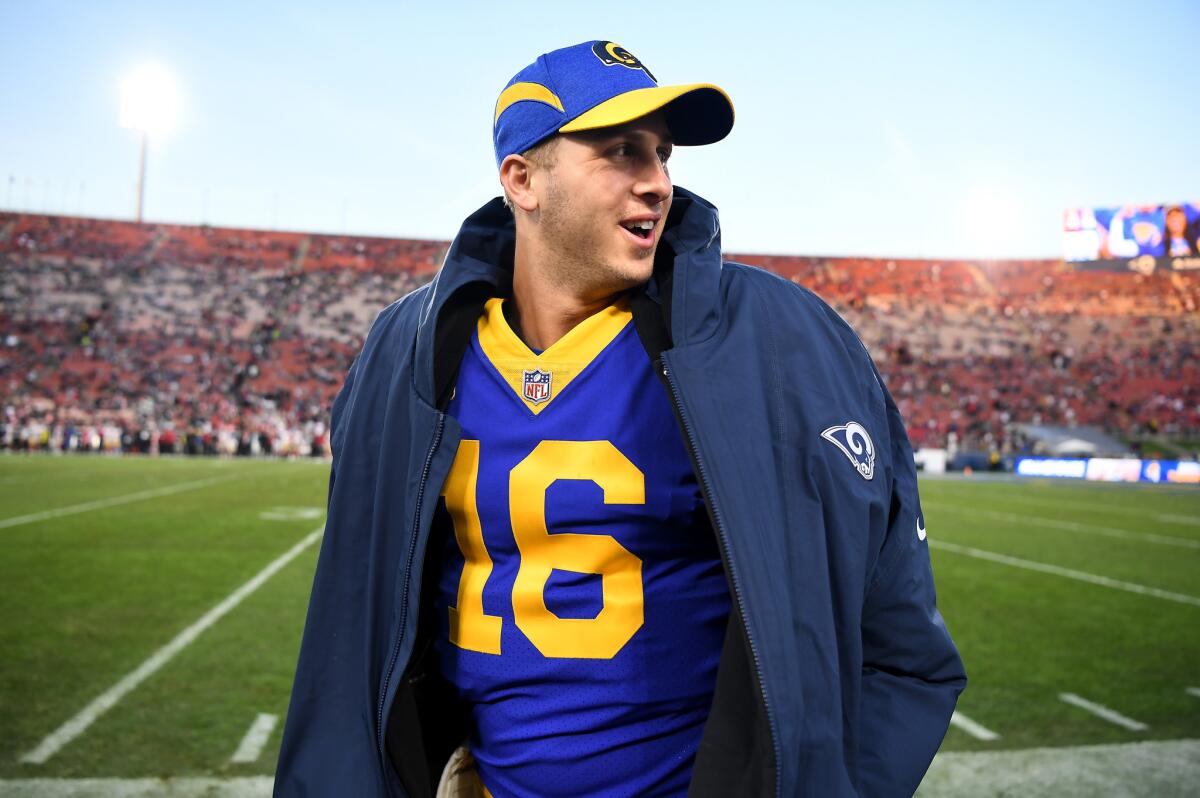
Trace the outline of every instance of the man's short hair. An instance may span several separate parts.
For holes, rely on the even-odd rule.
[[[525,158],[541,169],[552,169],[556,164],[555,151],[560,137],[556,135],[548,138],[521,153],[521,156]],[[502,187],[503,195],[502,199],[504,204],[510,211],[515,211],[506,190]]]

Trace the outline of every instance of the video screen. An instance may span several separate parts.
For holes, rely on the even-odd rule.
[[[1129,205],[1112,208],[1075,208],[1064,211],[1064,259],[1071,262],[1103,261],[1129,259],[1147,256],[1155,258],[1191,258],[1200,254],[1200,202],[1158,205]]]

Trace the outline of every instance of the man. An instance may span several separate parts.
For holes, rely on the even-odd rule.
[[[673,146],[715,143],[731,130],[734,110],[723,91],[706,83],[662,88],[639,60],[612,42],[590,42],[545,54],[511,80],[496,104],[493,137],[504,197],[468,217],[435,280],[381,312],[334,405],[329,512],[276,778],[276,795],[429,796],[439,784],[491,796],[819,796],[912,794],[940,743],[965,677],[935,601],[911,451],[897,410],[856,335],[813,294],[766,272],[721,260],[717,211],[701,198],[671,184],[666,168]]]

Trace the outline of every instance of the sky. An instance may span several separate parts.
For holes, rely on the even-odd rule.
[[[0,0],[0,209],[129,219],[135,212],[139,136],[118,124],[121,80],[143,63],[160,63],[179,88],[179,111],[172,129],[149,140],[145,192],[146,221],[450,240],[465,217],[500,191],[490,140],[493,103],[508,79],[543,52],[595,38],[616,41],[643,61],[663,85],[711,81],[731,94],[737,121],[728,139],[706,147],[676,149],[672,179],[719,207],[724,248],[729,252],[848,256],[1005,258],[1061,256],[1061,212],[1066,208],[1200,201],[1200,98],[1200,2],[753,2],[389,2],[367,3]]]

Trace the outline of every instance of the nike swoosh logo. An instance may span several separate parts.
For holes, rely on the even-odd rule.
[[[917,536],[920,541],[926,540],[927,534],[925,527],[922,524],[921,520],[918,517],[917,524]]]

